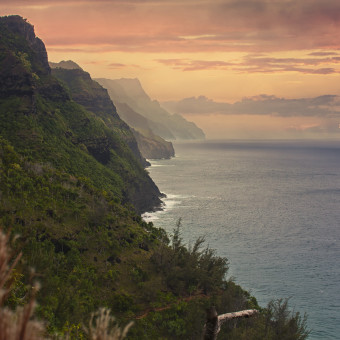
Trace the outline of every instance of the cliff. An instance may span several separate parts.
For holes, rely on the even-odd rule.
[[[54,166],[79,176],[86,176],[98,187],[112,192],[122,204],[132,204],[138,212],[151,210],[160,204],[160,192],[143,168],[135,139],[131,131],[119,117],[105,90],[99,85],[92,81],[89,75],[81,70],[64,70],[77,75],[70,85],[71,90],[66,88],[52,75],[47,59],[47,54],[43,42],[35,36],[33,26],[17,16],[0,18],[0,52],[0,94],[0,134],[10,142],[20,154],[28,154],[37,161],[49,162]],[[80,82],[84,82],[83,87],[76,88]],[[139,162],[135,156],[139,157]]]
[[[157,136],[154,136],[150,131],[147,137],[142,135],[144,130],[149,130],[147,120],[142,116],[135,112],[124,104],[118,103],[118,107],[119,115],[106,90],[91,78],[89,74],[81,69],[77,64],[72,61],[63,61],[59,63],[50,63],[52,70],[52,74],[68,86],[71,92],[72,99],[100,117],[111,128],[118,133],[123,140],[128,144],[138,160],[145,166],[150,165],[144,158],[150,158],[151,155],[156,156],[151,158],[169,158],[173,156],[173,146],[169,147],[169,143]],[[127,124],[131,124],[131,117],[140,131],[137,136],[136,130],[131,131]],[[129,115],[124,114],[129,109]]]
[[[155,135],[151,130],[134,130],[133,128],[133,132],[138,144],[140,150],[144,157],[148,159],[169,159],[175,156],[175,151],[173,146],[171,142],[166,141],[160,137]]]
[[[52,73],[55,77],[63,82],[70,90],[72,99],[84,107],[89,111],[93,112],[98,117],[104,121],[106,125],[116,133],[131,149],[137,160],[139,160],[144,167],[150,165],[141,154],[136,140],[132,132],[127,124],[121,120],[117,113],[116,109],[109,96],[106,89],[93,80],[89,74],[81,69],[78,65],[72,62],[68,62],[67,69],[63,68],[64,62],[60,64],[56,63],[50,63],[52,66]]]
[[[96,79],[103,87],[108,89],[109,94],[114,103],[125,103],[133,110],[147,119],[149,128],[151,129],[153,133],[167,140],[182,139],[182,140],[195,139],[205,139],[204,132],[193,123],[189,122],[179,115],[172,115],[169,113],[156,101],[151,100],[142,87],[141,82],[137,79],[127,79],[125,78],[113,80],[100,78],[102,79]],[[132,116],[130,119],[132,127],[135,127]]]
[[[143,156],[148,159],[168,159],[175,156],[175,152],[172,143],[167,141],[161,137],[153,133],[150,127],[150,121],[135,111],[126,104],[124,103],[117,102],[116,105],[118,113],[121,118],[128,123],[128,125],[133,127],[132,130],[137,141],[138,146]]]

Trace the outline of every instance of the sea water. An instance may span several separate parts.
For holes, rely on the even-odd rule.
[[[176,158],[153,161],[148,171],[160,190],[167,195],[163,211],[145,214],[144,218],[171,233],[178,219],[182,219],[182,237],[187,244],[192,243],[200,236],[205,235],[207,245],[216,250],[217,255],[228,258],[230,265],[228,275],[257,298],[260,305],[264,306],[273,298],[290,298],[290,307],[296,311],[308,313],[308,326],[312,331],[308,339],[315,340],[340,339],[340,141],[205,141],[207,142],[175,143]]]

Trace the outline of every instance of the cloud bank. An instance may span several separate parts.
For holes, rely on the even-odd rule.
[[[251,54],[244,57],[239,61],[228,62],[215,60],[216,61],[180,59],[157,59],[156,61],[167,66],[184,71],[211,70],[215,69],[228,70],[251,73],[271,73],[296,72],[306,74],[326,74],[339,73],[339,71],[332,67],[321,67],[324,65],[336,65],[340,63],[340,57],[338,53],[334,52],[315,52],[308,54],[313,56],[313,58],[307,56],[304,58],[284,58],[268,57],[263,54],[259,55],[253,55]]]
[[[190,0],[183,1],[173,0],[31,0],[1,0],[0,12],[22,14],[38,26],[44,21],[44,39],[51,46],[82,44],[95,45],[105,45],[113,51],[175,52],[220,51],[267,52],[292,50],[323,49],[336,50],[340,48],[338,34],[340,27],[340,2],[336,0],[302,0],[298,1],[286,0]],[[59,25],[62,17],[63,25]]]
[[[174,113],[186,115],[187,114],[212,114],[235,115],[260,115],[286,117],[309,117],[332,118],[336,118],[340,119],[340,96],[332,95],[325,95],[313,98],[286,99],[268,95],[260,95],[258,96],[248,97],[234,103],[217,102],[204,96],[186,98],[179,101],[170,101],[162,103],[164,107]]]

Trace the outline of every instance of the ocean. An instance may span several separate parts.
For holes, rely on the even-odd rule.
[[[257,298],[260,305],[264,306],[273,298],[290,298],[290,306],[293,310],[308,314],[308,326],[312,331],[308,339],[315,340],[340,339],[340,141],[283,141],[234,140],[230,141],[214,141],[175,143],[176,158],[152,161],[148,171],[160,190],[168,196],[164,201],[164,210],[145,214],[143,218],[171,233],[178,219],[182,219],[182,238],[188,244],[192,243],[200,236],[205,236],[207,245],[216,250],[217,255],[228,258],[230,265],[228,276]]]

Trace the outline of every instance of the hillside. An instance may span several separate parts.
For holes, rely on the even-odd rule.
[[[99,114],[112,104],[110,100],[104,103],[99,99],[104,106],[94,110],[96,102],[91,108],[91,101],[80,93],[77,99],[84,98],[86,107],[82,106],[71,100],[71,94],[65,87],[52,76],[43,43],[35,38],[33,28],[27,23],[18,27],[22,27],[22,31],[28,32],[31,27],[29,41],[20,35],[11,38],[11,25],[15,27],[15,23],[20,20],[16,17],[12,17],[2,25],[0,85],[1,93],[0,103],[1,115],[0,132],[16,149],[19,153],[27,155],[38,161],[50,162],[54,166],[77,176],[86,176],[99,188],[112,191],[118,200],[124,203],[132,203],[138,212],[152,209],[161,203],[159,199],[160,193],[135,156],[138,151],[133,135],[125,123],[121,121],[114,111],[111,116],[112,121],[104,123]],[[126,140],[134,149],[135,155],[126,143]],[[39,50],[35,48],[37,40]],[[120,137],[125,134],[125,141]]]
[[[90,111],[94,113],[104,121],[107,126],[117,133],[120,137],[130,148],[133,152],[136,158],[145,166],[149,165],[145,158],[151,159],[160,158],[169,158],[174,156],[174,150],[171,143],[166,141],[159,137],[152,134],[150,130],[145,133],[141,130],[131,129],[118,116],[116,108],[112,102],[106,90],[94,80],[92,80],[89,74],[81,69],[78,65],[71,61],[50,64],[52,67],[52,74],[66,85],[70,89],[72,99]]]
[[[167,140],[173,140],[177,139],[181,140],[200,139],[204,139],[204,134],[202,130],[197,127],[194,123],[189,122],[179,115],[172,115],[162,108],[158,102],[151,100],[142,87],[138,79],[127,79],[125,78],[113,80],[100,78],[102,79],[96,79],[103,87],[108,89],[109,95],[115,104],[122,103],[124,104],[135,112],[146,118],[148,126],[151,129],[153,133]],[[120,113],[122,118],[127,121],[129,120],[132,127],[139,128],[138,123],[134,123],[134,118],[130,116],[130,111],[122,109]]]
[[[52,68],[52,75],[63,82],[67,86],[71,93],[71,98],[76,102],[84,107],[89,111],[95,114],[96,118],[101,118],[104,122],[106,126],[116,133],[129,147],[132,151],[137,160],[139,160],[143,166],[149,165],[142,156],[138,147],[136,140],[127,124],[122,121],[118,115],[114,106],[106,90],[96,82],[92,80],[88,73],[79,68],[67,69],[59,67],[57,68]]]
[[[104,111],[93,112],[72,99],[72,91],[53,76],[49,67],[46,50],[42,41],[35,37],[33,26],[18,16],[0,17],[0,228],[12,235],[11,244],[14,254],[23,253],[22,258],[9,280],[12,294],[3,298],[7,300],[7,309],[24,305],[34,293],[37,279],[42,286],[37,295],[36,317],[45,321],[48,334],[59,338],[84,339],[81,323],[87,324],[91,313],[101,307],[108,307],[121,322],[136,321],[128,335],[128,339],[200,339],[205,318],[205,309],[214,304],[221,313],[238,309],[257,308],[261,310],[259,317],[251,321],[240,321],[237,328],[226,325],[219,336],[235,339],[304,339],[304,321],[298,313],[290,313],[280,301],[271,305],[266,309],[260,309],[254,297],[230,280],[226,280],[228,261],[215,255],[214,251],[205,247],[201,238],[188,248],[183,245],[180,234],[180,221],[171,236],[143,220],[139,213],[159,204],[159,191],[121,136],[126,126],[114,114],[110,126],[101,115]]]

